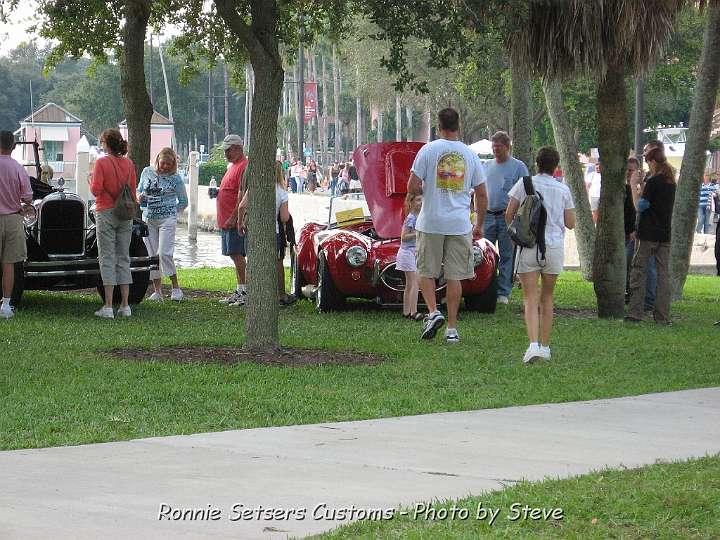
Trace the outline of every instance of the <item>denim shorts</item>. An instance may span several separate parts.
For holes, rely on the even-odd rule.
[[[246,256],[245,236],[239,234],[237,230],[235,228],[231,229],[224,229],[220,231],[221,237],[222,255],[228,256],[233,255],[237,255]]]

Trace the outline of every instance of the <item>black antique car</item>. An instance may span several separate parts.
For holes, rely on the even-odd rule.
[[[27,261],[15,264],[15,279],[11,302],[12,306],[19,306],[24,290],[62,290],[83,289],[96,287],[100,295],[105,297],[100,274],[94,217],[94,213],[78,195],[64,191],[62,178],[57,188],[40,181],[39,146],[37,142],[17,142],[34,146],[36,177],[30,177],[33,194],[33,204],[27,210],[24,218],[27,249]],[[135,304],[141,302],[147,290],[150,271],[158,269],[158,257],[149,257],[143,239],[147,234],[147,226],[142,220],[135,218],[133,224],[133,231],[130,247],[131,269],[133,282],[130,288],[129,302]],[[119,303],[119,291],[116,287],[115,294]]]

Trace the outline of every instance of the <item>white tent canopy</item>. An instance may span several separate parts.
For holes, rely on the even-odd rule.
[[[492,144],[490,140],[486,139],[482,139],[468,146],[475,153],[481,155],[488,155],[492,154]]]

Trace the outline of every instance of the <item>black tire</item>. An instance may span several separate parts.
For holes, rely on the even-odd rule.
[[[319,312],[324,312],[335,311],[342,308],[344,304],[344,299],[337,290],[333,282],[324,253],[321,251],[318,256],[318,285],[316,291],[316,307]]]
[[[302,294],[302,289],[304,282],[302,274],[297,266],[297,255],[293,246],[291,246],[290,260],[291,272],[290,294],[299,300],[305,298]]]
[[[17,308],[21,302],[24,290],[24,262],[18,262],[14,264],[14,280],[13,289],[11,295],[11,306]],[[2,276],[2,268],[0,265],[0,279]]]
[[[129,296],[129,304],[136,305],[142,302],[146,295],[150,280],[150,271],[143,272],[132,272],[133,283],[130,285]],[[131,257],[142,257],[147,256],[147,250],[141,236],[132,233],[130,247],[129,249]],[[119,287],[115,287],[113,295],[113,304],[119,304],[121,300]],[[97,287],[98,292],[102,300],[105,301],[104,287],[101,280]]]
[[[497,302],[498,276],[497,270],[491,282],[485,291],[479,295],[465,296],[465,309],[482,313],[495,313]]]

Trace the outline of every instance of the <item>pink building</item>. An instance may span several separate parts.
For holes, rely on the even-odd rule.
[[[37,140],[40,144],[40,163],[47,163],[54,171],[54,178],[74,178],[76,165],[76,153],[77,145],[81,137],[81,130],[82,120],[73,115],[63,108],[53,103],[48,103],[20,122],[20,129],[14,133],[20,140],[27,141]],[[34,164],[34,158],[32,147],[27,145],[18,146],[17,153],[12,155],[20,162],[26,164]],[[36,175],[33,169],[32,176]]]
[[[162,148],[167,147],[173,147],[174,131],[174,124],[167,118],[156,111],[154,111],[151,121],[151,137],[150,164],[153,164],[157,155]],[[119,124],[119,128],[124,138],[127,140],[128,136],[127,123],[125,119]]]

